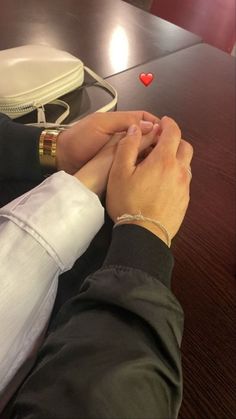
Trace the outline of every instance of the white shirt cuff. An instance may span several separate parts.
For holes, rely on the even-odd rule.
[[[104,223],[104,209],[101,204],[97,195],[88,189],[78,180],[74,177],[65,173],[64,171],[60,171],[47,178],[43,183],[0,209],[0,216],[6,217],[11,220],[34,237],[47,251],[57,264],[62,272],[71,268],[76,260],[88,247],[91,241]]]

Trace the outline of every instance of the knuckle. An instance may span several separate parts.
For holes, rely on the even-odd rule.
[[[170,133],[170,135],[177,136],[181,138],[181,130],[179,126],[175,121],[175,120],[169,117],[166,117],[166,119],[168,122],[168,126]]]
[[[190,154],[188,155],[193,155],[194,150],[192,145],[187,141],[183,139],[182,138],[181,142],[185,149],[186,153]]]
[[[190,143],[186,143],[188,144],[189,152],[190,156],[192,157],[194,153],[194,151],[193,147]]]
[[[182,165],[179,168],[179,179],[182,184],[186,184],[188,187],[190,180],[191,182],[191,178],[192,178],[189,172],[188,173],[188,168],[186,166]]]
[[[177,125],[178,124],[174,122],[175,126],[174,124],[173,129],[175,131],[175,135],[180,138],[181,138],[182,135],[180,127]]]

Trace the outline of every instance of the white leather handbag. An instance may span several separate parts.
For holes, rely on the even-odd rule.
[[[103,87],[113,95],[113,100],[103,107],[97,110],[97,112],[106,112],[114,108],[117,103],[117,91],[108,83],[90,69],[84,65],[82,61],[67,52],[47,46],[39,45],[27,45],[0,51],[0,112],[7,114],[12,119],[20,117],[37,109],[38,122],[29,125],[34,125],[46,127],[51,126],[66,126],[61,124],[70,113],[70,106],[66,103],[58,98],[82,86],[84,81],[84,70],[93,77],[96,81],[95,85]],[[63,112],[57,120],[53,122],[46,122],[44,106],[49,103],[60,105],[64,108]]]

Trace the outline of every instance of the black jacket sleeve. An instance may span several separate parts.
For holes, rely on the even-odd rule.
[[[124,225],[115,228],[110,248],[103,267],[86,279],[78,295],[66,303],[55,320],[53,328],[41,350],[37,364],[14,401],[12,418],[37,419],[172,419],[177,417],[182,397],[182,380],[180,347],[183,325],[183,312],[178,302],[169,289],[173,262],[170,251],[164,243],[146,229],[132,225]]]
[[[43,174],[40,166],[38,149],[39,143],[39,139],[42,129],[37,127],[27,126],[14,122],[7,116],[0,113],[0,180],[12,179],[17,180],[28,180],[39,181],[43,180]]]

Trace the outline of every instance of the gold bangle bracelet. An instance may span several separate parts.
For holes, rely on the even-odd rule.
[[[57,138],[61,131],[59,130],[48,129],[41,132],[40,138],[39,141],[39,155],[40,163],[46,171],[51,172],[51,173],[56,171],[57,167],[56,166],[56,154]]]

